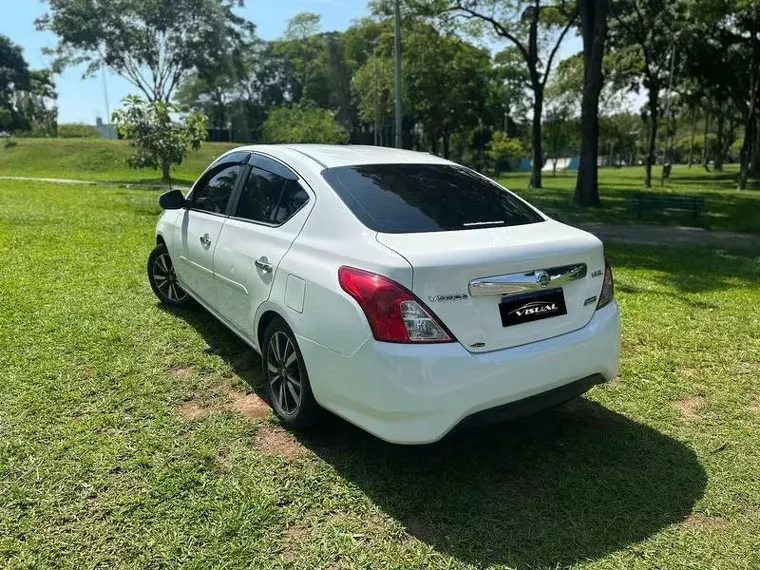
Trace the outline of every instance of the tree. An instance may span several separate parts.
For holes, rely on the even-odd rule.
[[[47,136],[55,134],[57,111],[53,103],[56,98],[55,86],[50,70],[31,70],[23,56],[23,50],[6,36],[0,35],[0,129],[6,129],[10,131],[33,131],[38,134]]]
[[[756,0],[690,0],[690,11],[693,24],[685,35],[684,72],[696,83],[695,96],[700,97],[704,103],[705,119],[705,139],[707,135],[709,117],[714,118],[718,128],[717,138],[714,150],[717,167],[732,143],[730,106],[739,113],[744,124],[744,134],[740,154],[740,172],[738,184],[740,189],[745,188],[749,177],[753,172],[753,166],[760,167],[760,147],[758,123],[760,81],[760,2]],[[726,137],[724,130],[726,113],[729,120],[729,130]]]
[[[58,36],[58,46],[49,52],[56,56],[56,68],[85,64],[85,76],[90,76],[104,67],[108,67],[138,88],[149,101],[168,101],[181,80],[202,62],[206,54],[222,51],[233,39],[242,35],[251,24],[236,14],[233,9],[242,5],[242,0],[111,0],[105,1],[83,0],[49,0],[50,12],[36,21],[37,29],[50,31]]]
[[[15,106],[20,116],[20,129],[29,131],[35,136],[55,136],[57,132],[57,108],[54,103],[57,98],[54,81],[50,70],[32,70],[29,74],[29,83],[27,89],[16,93]]]
[[[263,126],[262,134],[264,142],[271,143],[306,143],[339,144],[347,142],[348,137],[343,128],[335,121],[334,114],[328,110],[315,107],[309,104],[303,104],[290,107],[281,107],[271,110],[268,117]]]
[[[511,159],[523,156],[524,150],[522,144],[519,140],[515,139],[509,137],[506,132],[501,131],[497,131],[492,134],[491,140],[488,146],[487,154],[490,159],[494,161],[497,177],[500,172],[500,165],[505,162]]]
[[[607,154],[610,158],[610,164],[613,164],[613,155],[629,164],[636,164],[638,160],[639,138],[642,130],[641,117],[631,113],[617,113],[610,115],[603,115],[599,117],[599,145],[601,152]]]
[[[403,30],[404,43],[402,67],[403,103],[407,125],[414,125],[423,145],[434,153],[449,157],[451,152],[451,136],[460,130],[474,127],[483,115],[489,94],[490,82],[494,75],[489,53],[452,35],[442,34],[428,23],[407,21]],[[392,35],[387,33],[378,37],[374,54],[354,74],[352,89],[360,118],[367,123],[373,122],[377,113],[379,123],[384,123],[384,118],[393,116],[395,91]]]
[[[130,145],[133,151],[127,161],[129,165],[136,169],[145,168],[161,169],[163,181],[169,182],[172,165],[180,165],[189,150],[199,150],[202,141],[206,139],[205,115],[192,113],[181,115],[179,123],[172,120],[172,114],[179,115],[179,108],[164,101],[146,101],[140,97],[132,95],[123,98],[124,109],[113,111],[112,120],[121,135],[130,140]]]
[[[304,12],[296,15],[289,21],[282,39],[274,43],[274,52],[281,57],[288,65],[292,79],[290,93],[290,100],[297,103],[304,99],[317,100],[317,90],[311,83],[315,75],[324,70],[324,65],[320,66],[318,60],[319,56],[324,54],[325,45],[324,36],[320,34],[320,16],[313,13]]]
[[[473,46],[453,36],[443,35],[427,24],[418,24],[405,29],[403,72],[403,83],[405,91],[410,94],[405,107],[416,123],[422,126],[428,142],[428,147],[434,154],[439,152],[438,142],[440,141],[443,156],[449,159],[451,135],[461,129],[475,126],[483,113],[487,98],[489,81],[492,77],[490,55],[484,50]]]
[[[609,8],[609,0],[579,0],[578,4],[583,42],[583,92],[581,106],[580,136],[581,142],[579,168],[575,191],[575,202],[582,207],[601,207],[598,191],[598,175],[599,99],[603,84],[603,61],[607,31],[607,20]]]
[[[680,31],[687,21],[685,0],[616,0],[612,3],[610,33],[610,41],[612,48],[613,81],[620,85],[627,85],[628,89],[638,91],[640,85],[647,90],[647,115],[649,123],[649,136],[646,152],[644,186],[651,187],[652,167],[655,162],[658,122],[661,114],[660,103],[660,92],[668,86],[672,76],[671,69]]]
[[[528,70],[528,86],[533,94],[532,143],[533,148],[532,187],[541,188],[541,171],[543,164],[543,156],[541,138],[541,126],[544,102],[544,90],[556,56],[563,39],[576,20],[578,13],[574,2],[563,0],[414,0],[414,4],[429,13],[437,13],[443,16],[460,17],[486,27],[498,37],[511,43],[522,57]]]
[[[12,106],[12,102],[17,91],[29,89],[30,84],[30,73],[28,65],[23,56],[23,51],[21,47],[15,44],[6,36],[0,34],[0,106],[10,113]]]
[[[543,135],[548,158],[552,163],[552,168],[553,176],[556,176],[556,170],[558,159],[563,156],[565,156],[577,146],[579,128],[578,120],[571,117],[570,109],[566,107],[559,106],[548,109],[545,115],[545,119],[543,127]]]

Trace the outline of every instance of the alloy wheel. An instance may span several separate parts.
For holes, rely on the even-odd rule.
[[[168,300],[175,302],[179,302],[183,300],[187,297],[187,293],[181,288],[177,280],[171,259],[167,252],[156,257],[152,266],[153,277],[156,287]]]
[[[277,331],[270,338],[267,350],[267,364],[268,380],[270,385],[273,402],[280,412],[286,415],[293,415],[298,411],[302,397],[302,384],[298,362],[298,358],[294,344],[284,332]]]

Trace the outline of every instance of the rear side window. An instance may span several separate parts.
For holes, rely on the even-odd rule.
[[[451,165],[425,164],[381,164],[328,168],[321,174],[358,219],[370,229],[384,233],[418,233],[520,225],[543,221],[542,217],[525,204],[495,184],[462,167]]]
[[[253,221],[279,225],[285,222],[308,201],[308,195],[296,180],[287,179],[263,169],[252,166],[250,172],[242,190],[236,211],[235,216]]]

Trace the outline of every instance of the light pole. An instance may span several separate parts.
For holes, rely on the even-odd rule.
[[[395,0],[394,11],[394,45],[395,67],[395,148],[403,148],[402,131],[402,114],[401,91],[401,44],[400,37],[401,33],[400,26],[400,0]]]
[[[379,123],[378,104],[378,69],[377,50],[379,38],[374,42],[374,97],[374,145],[378,146],[379,137],[378,136]]]

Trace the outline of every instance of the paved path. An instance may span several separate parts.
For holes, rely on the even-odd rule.
[[[579,228],[594,234],[603,241],[636,244],[681,247],[702,247],[737,250],[760,255],[760,235],[755,234],[719,231],[710,231],[699,228],[672,226],[638,225],[611,225],[595,223],[576,224]],[[84,185],[107,185],[128,188],[156,189],[169,190],[169,185],[107,182],[51,178],[41,178],[10,176],[0,176],[0,180],[29,181],[52,183]],[[172,186],[173,189],[188,190],[187,186]]]
[[[704,247],[718,249],[731,249],[760,255],[760,235],[755,234],[721,231],[710,231],[700,228],[672,226],[638,225],[611,225],[595,223],[577,224],[578,227],[595,235],[605,242],[612,242],[679,247]]]
[[[72,179],[50,178],[24,177],[19,176],[0,176],[0,180],[17,181],[28,181],[46,183],[68,184],[77,185],[97,185],[114,186],[128,188],[166,190],[170,188],[168,184],[155,184],[133,183],[102,181],[78,180]],[[189,190],[189,186],[177,185],[172,185],[170,189]]]

